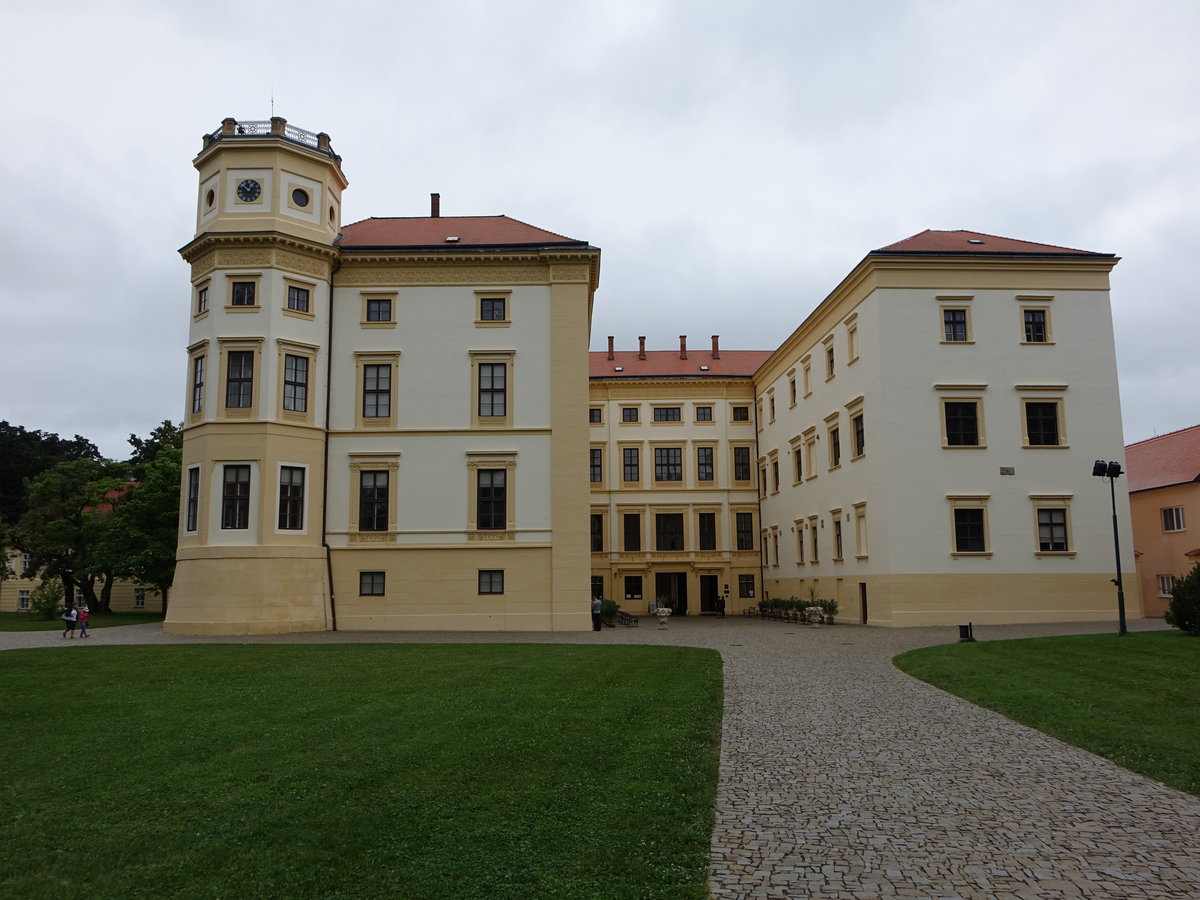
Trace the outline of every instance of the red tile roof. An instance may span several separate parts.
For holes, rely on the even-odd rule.
[[[962,230],[940,231],[928,229],[922,232],[874,251],[872,253],[918,253],[922,254],[943,253],[1000,254],[1059,254],[1109,257],[1113,255],[1037,243]]]
[[[639,360],[637,350],[614,352],[614,359],[609,361],[607,351],[593,351],[589,353],[590,378],[609,378],[750,377],[770,356],[773,351],[757,350],[720,350],[720,359],[713,359],[711,349],[688,349],[688,359],[681,359],[679,350],[646,351],[646,360]]]
[[[1128,490],[1132,492],[1192,482],[1200,480],[1200,424],[1184,429],[1131,444],[1126,447],[1126,465],[1128,472]]]
[[[343,226],[337,244],[344,249],[389,248],[429,248],[450,249],[470,247],[549,246],[559,245],[586,246],[587,242],[573,239],[501,215],[467,217],[371,218]],[[452,237],[457,237],[458,241],[447,241]]]

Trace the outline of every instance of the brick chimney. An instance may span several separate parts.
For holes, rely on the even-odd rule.
[[[639,336],[639,351],[638,360],[645,360],[646,358],[645,342],[646,340],[645,336]]]
[[[686,335],[680,335],[680,359],[685,360],[687,359]]]
[[[712,359],[720,359],[719,342],[719,335],[712,335]]]
[[[435,218],[440,217],[440,193],[431,193],[431,217]]]
[[[609,335],[608,338],[608,351],[607,360],[614,360],[614,336]]]

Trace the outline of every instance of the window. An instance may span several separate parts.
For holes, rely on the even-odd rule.
[[[945,308],[942,310],[943,316],[944,342],[968,342],[967,309]]]
[[[476,526],[478,530],[503,530],[507,528],[507,469],[480,469],[478,473],[477,486],[477,509]]]
[[[636,552],[641,550],[641,518],[640,514],[632,513],[623,514],[624,550],[629,551]]]
[[[825,352],[826,368],[826,380],[832,379],[834,376],[834,365],[835,355],[833,346],[826,346]]]
[[[507,392],[506,388],[507,365],[503,363],[479,363],[478,416],[483,417],[503,417],[507,415]]]
[[[1060,446],[1059,422],[1060,405],[1058,401],[1025,401],[1025,415],[1028,446]]]
[[[1159,597],[1171,597],[1177,580],[1176,576],[1171,574],[1157,576]]]
[[[24,575],[32,570],[32,559],[30,553],[21,553],[20,573]]]
[[[504,594],[504,570],[478,570],[478,591],[480,595],[489,594]]]
[[[305,468],[281,465],[280,477],[278,528],[282,530],[303,530],[303,523],[305,480]]]
[[[223,470],[222,529],[231,530],[244,530],[249,528],[250,479],[250,465],[224,465]]]
[[[808,356],[802,360],[802,391],[804,397],[808,397],[811,393],[811,360]]]
[[[770,461],[772,481],[772,493],[778,493],[780,484],[779,473],[779,466],[777,458]]]
[[[187,489],[185,505],[185,532],[196,532],[198,523],[198,507],[200,472],[198,467],[190,467],[187,471]]]
[[[751,461],[750,448],[746,446],[737,446],[733,448],[734,476],[734,481],[751,481]]]
[[[802,451],[800,447],[794,447],[792,450],[793,464],[793,471],[794,483],[801,483],[803,472],[802,457]]]
[[[749,406],[732,406],[732,419],[736,422],[749,422]]]
[[[655,407],[653,410],[653,422],[681,422],[681,407]]]
[[[254,351],[248,350],[235,350],[228,353],[227,361],[226,408],[252,408]]]
[[[739,598],[753,598],[755,595],[755,582],[753,574],[739,574],[738,579]]]
[[[360,579],[359,596],[384,596],[385,592],[385,573],[380,571],[362,571],[360,574]]]
[[[697,481],[714,481],[713,447],[699,447],[697,450]]]
[[[1048,343],[1049,337],[1047,311],[1043,309],[1023,309],[1024,339],[1026,343]]]
[[[945,425],[945,436],[946,446],[954,447],[963,446],[981,446],[978,412],[978,402],[973,400],[963,401],[948,401],[943,401]]]
[[[605,596],[604,585],[604,576],[591,576],[591,598],[602,598]]]
[[[19,590],[18,592],[17,607],[18,611],[28,611],[30,608],[30,600],[31,592],[28,590]]]
[[[1069,551],[1067,521],[1067,510],[1063,508],[1042,507],[1037,510],[1039,550],[1044,552]]]
[[[197,316],[207,311],[209,303],[209,288],[207,285],[199,288],[197,292],[196,309]]]
[[[593,424],[602,423],[602,409],[598,407],[590,407],[588,421]]]
[[[193,413],[198,413],[202,411],[203,405],[203,392],[205,376],[205,355],[199,355],[194,358],[193,363],[192,404],[191,408]]]
[[[839,427],[831,427],[828,432],[829,438],[829,444],[830,466],[831,470],[840,466],[841,460],[840,431]]]
[[[796,381],[794,377],[788,379],[790,406],[793,407],[797,404],[797,394]]]
[[[697,406],[695,409],[695,415],[696,421],[701,422],[699,421],[709,422],[713,421],[713,408],[710,406]]]
[[[711,512],[700,512],[698,516],[698,528],[699,550],[716,550],[716,514]]]
[[[593,483],[601,483],[603,479],[602,450],[597,448],[592,448],[590,451],[590,460],[589,464],[590,480]]]
[[[682,448],[655,448],[655,481],[682,481]]]
[[[768,421],[773,423],[776,418],[775,399],[772,393],[768,398]]]
[[[627,600],[635,599],[639,600],[643,598],[642,576],[625,576],[624,581],[624,595]]]
[[[683,534],[684,528],[683,513],[665,513],[655,515],[656,533],[656,550],[661,551],[680,551],[684,549]]]
[[[803,521],[799,520],[795,520],[794,525],[794,531],[796,535],[796,562],[799,564],[805,564],[805,526]]]
[[[736,550],[754,550],[754,533],[753,514],[749,512],[737,512],[735,516],[736,530]]]
[[[628,423],[635,423],[639,421],[639,411],[637,407],[622,407],[622,421]]]
[[[810,561],[815,564],[819,562],[819,534],[818,536],[819,523],[817,517],[810,517],[808,527],[810,538]]]
[[[284,410],[303,412],[307,412],[308,368],[309,360],[305,357],[290,354],[286,354],[284,361],[284,383],[283,406]]]
[[[1184,510],[1181,506],[1161,508],[1162,526],[1163,532],[1180,532],[1185,531]]]
[[[389,298],[368,298],[366,301],[366,322],[392,322],[392,300]]]
[[[392,368],[390,364],[365,364],[363,368],[363,418],[389,418],[391,414],[391,380]]]
[[[297,286],[288,285],[287,308],[294,311],[305,313],[309,313],[309,301],[310,293],[309,289]]]
[[[603,515],[599,514],[591,514],[590,520],[591,552],[603,552]]]
[[[864,415],[860,413],[852,417],[851,421],[853,436],[853,458],[858,458],[865,455],[865,436]]]
[[[145,608],[146,589],[142,588],[135,588],[134,593],[134,609],[141,609]]]
[[[623,480],[626,482],[640,482],[640,453],[638,448],[623,448]]]
[[[984,508],[954,508],[955,551],[960,553],[977,552],[986,551]]]
[[[480,321],[506,321],[506,298],[502,297],[484,297],[480,299]]]
[[[854,505],[854,516],[855,532],[856,554],[857,558],[864,559],[868,558],[867,539],[866,516],[866,506],[865,502],[861,502]]]
[[[387,531],[389,527],[389,471],[360,471],[359,506],[359,531]]]
[[[236,281],[232,283],[231,305],[236,306],[255,306],[256,282],[253,281],[243,282]]]
[[[834,561],[840,561],[843,559],[843,524],[840,517],[840,509],[832,517],[834,545]]]

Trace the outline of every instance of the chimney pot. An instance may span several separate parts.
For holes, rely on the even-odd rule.
[[[680,359],[686,360],[687,356],[686,335],[680,335]]]
[[[719,342],[719,335],[712,335],[712,359],[720,359]]]
[[[609,335],[608,338],[608,351],[607,360],[614,360],[614,336]]]
[[[440,193],[431,193],[431,217],[435,218],[440,217]]]
[[[645,336],[639,336],[639,353],[638,360],[645,360],[646,358],[645,342],[646,340]]]

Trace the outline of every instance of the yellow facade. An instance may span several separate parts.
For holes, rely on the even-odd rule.
[[[13,577],[0,580],[0,612],[20,612],[28,610],[32,591],[40,584],[40,579],[27,578],[22,575],[24,569],[21,553],[10,553],[8,561]],[[110,609],[117,612],[144,611],[162,613],[162,596],[150,588],[119,580],[113,585],[110,597]]]
[[[1137,551],[1136,582],[1139,586],[1146,616],[1159,617],[1165,613],[1171,598],[1170,591],[1173,581],[1187,574],[1200,560],[1200,543],[1189,523],[1200,522],[1200,485],[1192,482],[1130,493],[1129,498],[1135,547]],[[1133,573],[1127,573],[1125,582],[1134,583]]]

